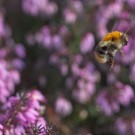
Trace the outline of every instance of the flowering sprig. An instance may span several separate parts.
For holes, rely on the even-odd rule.
[[[8,101],[4,104],[2,105],[0,117],[0,123],[2,124],[1,126],[3,133],[13,135],[23,134],[25,133],[27,128],[31,127],[31,125],[35,123],[39,120],[40,120],[39,122],[41,122],[41,120],[42,119],[42,126],[45,126],[45,122],[46,123],[44,119],[39,117],[41,116],[40,111],[41,107],[41,103],[45,103],[46,101],[45,97],[37,90],[33,90],[21,96],[16,96],[10,97]],[[39,124],[38,127],[41,131],[41,127]],[[38,131],[39,133],[39,130]]]
[[[129,106],[131,102],[132,102],[134,98],[134,94],[133,89],[130,85],[124,84],[120,83],[122,82],[117,82],[116,84],[109,88],[105,88],[107,89],[101,91],[97,96],[96,102],[98,107],[107,115],[110,116],[114,114],[112,113],[119,112],[120,110],[120,105],[127,106]]]

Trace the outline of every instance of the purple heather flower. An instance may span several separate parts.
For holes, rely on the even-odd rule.
[[[115,112],[121,111],[120,110],[120,105],[127,106],[131,103],[132,100],[133,102],[134,94],[132,87],[129,85],[123,84],[119,82],[117,82],[113,87],[109,89],[110,88],[101,91],[98,95],[96,101],[97,104],[103,112],[107,115],[111,115]]]
[[[115,17],[119,17],[119,16],[122,11],[123,3],[121,1],[117,1],[117,2],[112,3],[107,6],[104,5],[100,7],[98,12],[97,13],[96,17],[97,25],[97,29],[99,37],[102,38],[104,36],[105,36],[106,33],[108,33],[107,25],[110,19]]]
[[[58,9],[57,5],[53,2],[51,2],[48,0],[37,0],[39,1],[35,0],[24,0],[22,1],[22,5],[24,12],[25,12],[31,15],[35,16],[40,15],[44,17],[47,15],[48,16],[50,16],[56,13]]]
[[[119,118],[118,118],[115,123],[115,126],[117,130],[119,133],[119,134],[123,135],[126,134],[127,129],[127,125],[125,121],[123,120],[125,119]]]
[[[70,9],[65,9],[64,14],[64,18],[66,23],[73,24],[74,24],[77,18],[77,16],[75,12]]]
[[[115,124],[115,128],[118,134],[121,135],[128,135],[126,134],[134,135],[135,133],[135,118],[131,116],[129,117],[121,117],[116,120]]]
[[[16,58],[12,60],[12,66],[16,69],[20,71],[22,71],[23,70],[25,66],[24,62],[20,59],[18,58]]]
[[[15,48],[15,52],[18,57],[23,58],[26,56],[25,49],[23,45],[21,44],[17,44]]]
[[[81,1],[77,0],[76,1],[72,1],[70,4],[71,8],[75,9],[73,10],[76,11],[77,13],[81,13],[83,10],[83,5]]]
[[[67,37],[65,36],[69,34],[69,30],[67,26],[64,25],[60,27],[59,32],[58,32],[60,36],[64,38],[65,37]]]
[[[80,44],[80,49],[83,54],[84,52],[84,54],[89,52],[93,49],[95,42],[93,34],[89,33],[86,34],[86,35],[82,40]]]
[[[0,58],[3,58],[1,59],[6,58],[7,54],[8,56],[9,50],[10,49],[4,48],[0,48]]]
[[[4,15],[0,10],[0,38],[3,37],[9,37],[11,35],[11,31],[9,27],[6,25],[5,24],[4,19]]]
[[[51,44],[52,44],[52,40],[51,42],[52,38],[51,32],[49,28],[50,27],[44,26],[46,27],[42,27],[40,31],[35,34],[35,39],[37,43],[41,44],[46,48],[48,49],[52,47]]]
[[[37,33],[36,32],[34,36],[30,35],[27,36],[30,36],[26,38],[28,38],[28,41],[30,44],[33,43],[31,44],[36,43],[31,41],[32,40],[36,41],[39,45],[41,45],[45,48],[49,50],[54,49],[56,51],[58,51],[64,48],[64,43],[63,38],[65,37],[62,32],[62,28],[60,28],[58,32],[56,34],[52,34],[51,29],[47,26],[42,27]]]
[[[43,102],[47,101],[46,100],[45,98],[40,91],[35,89],[36,90],[32,90],[32,91],[28,93],[28,97],[29,96],[34,100],[40,102],[38,101]]]
[[[60,71],[63,76],[67,75],[68,71],[68,65],[63,63],[63,64],[60,65]]]
[[[27,128],[32,124],[40,120],[40,111],[41,107],[40,103],[43,102],[45,102],[45,97],[37,90],[32,90],[32,91],[25,94],[20,97],[18,96],[10,97],[8,101],[4,104],[3,105],[1,109],[2,109],[2,113],[0,115],[0,123],[2,123],[4,128],[5,129],[3,129],[6,135],[10,134],[11,135],[16,135],[20,134],[20,135],[25,133],[26,128]],[[44,123],[45,121],[42,123]]]
[[[69,102],[71,101],[69,101],[63,97],[58,97],[55,104],[55,110],[60,116],[64,117],[70,115],[72,111],[72,104]]]
[[[2,135],[3,129],[3,125],[0,124],[0,135]]]
[[[77,77],[77,82],[75,90],[73,92],[73,96],[77,101],[81,103],[85,103],[89,101],[91,96],[94,94],[95,90],[95,83],[99,80],[100,76],[99,78],[99,73],[97,72],[92,64],[93,63],[88,63],[84,68],[80,68],[79,65],[74,63],[72,66],[72,70],[74,77]]]
[[[123,105],[128,106],[133,98],[134,98],[134,94],[133,89],[130,85],[123,85],[125,86],[118,87],[118,99],[117,99],[119,103]]]
[[[6,102],[7,97],[9,97],[14,91],[15,85],[19,83],[20,83],[20,73],[16,70],[8,70],[8,66],[7,68],[8,64],[4,61],[0,61],[0,76],[1,74],[0,79],[0,94],[1,92],[0,97],[0,101],[2,102]]]
[[[96,104],[97,102],[97,104],[103,112],[107,115],[112,115],[114,111],[115,112],[118,112],[120,109],[119,105],[112,96],[112,95],[107,92],[107,90],[102,91],[104,90],[102,90],[97,97]]]
[[[129,7],[134,9],[135,1],[133,0],[126,0],[127,4],[128,2]]]
[[[79,103],[85,104],[87,102],[90,100],[90,98],[93,95],[94,91],[96,89],[92,88],[92,90],[90,92],[88,91],[89,89],[87,90],[87,89],[77,89],[73,91],[73,95],[77,102],[78,101]],[[91,87],[93,87],[92,85]],[[91,89],[91,88],[90,89]]]
[[[52,38],[52,42],[54,49],[58,50],[61,49],[61,48],[63,45],[64,44],[62,39],[60,35],[56,34],[58,35],[54,35]]]
[[[103,6],[102,5],[104,0],[95,0],[97,5]]]

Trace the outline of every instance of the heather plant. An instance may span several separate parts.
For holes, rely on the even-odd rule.
[[[0,3],[0,135],[135,135],[135,118],[134,114],[135,94],[135,84],[135,62],[135,34],[134,30],[135,26],[135,17],[134,0],[75,0],[1,0]],[[124,55],[116,54],[115,59],[114,67],[110,72],[110,67],[106,64],[99,64],[94,57],[94,48],[103,37],[109,32],[116,30],[128,33],[129,39],[128,45],[123,48]]]

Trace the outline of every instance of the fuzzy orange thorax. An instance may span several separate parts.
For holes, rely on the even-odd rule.
[[[109,33],[104,36],[103,41],[110,41],[119,39],[121,36],[121,32],[117,31],[112,31],[114,32]]]

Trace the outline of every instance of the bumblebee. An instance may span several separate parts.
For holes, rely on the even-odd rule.
[[[120,54],[123,55],[123,50],[122,50],[124,46],[128,44],[128,35],[125,33],[124,33],[117,31],[113,31],[110,33],[106,34],[103,38],[95,48],[95,54],[94,52],[96,60],[100,63],[109,63],[111,67],[110,68],[110,69],[113,68],[114,62],[114,58],[116,53],[118,52],[122,53]]]

